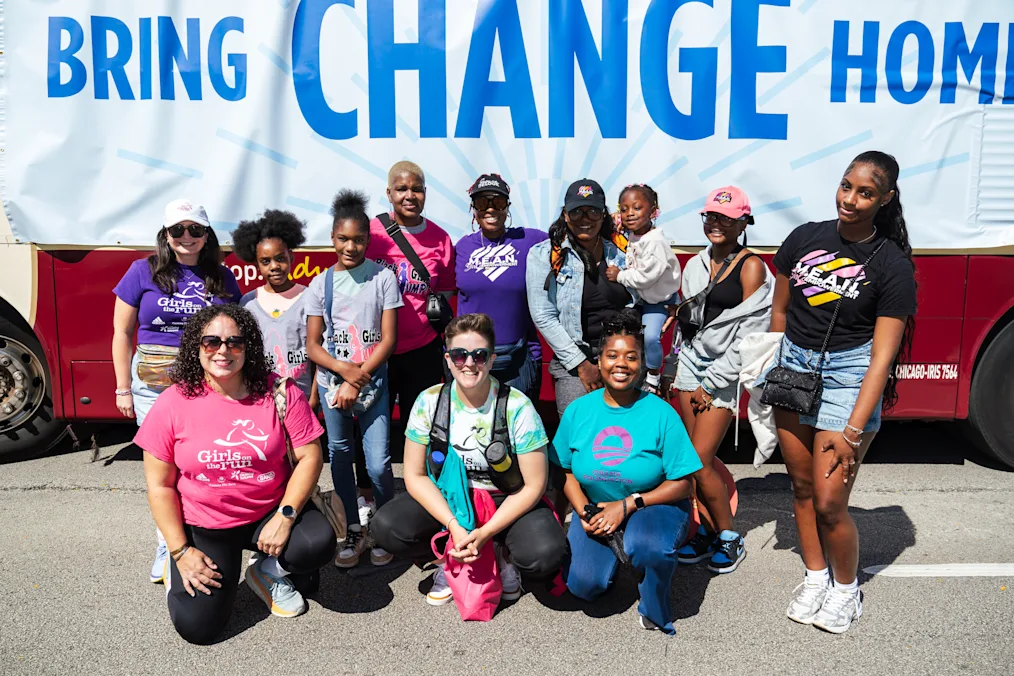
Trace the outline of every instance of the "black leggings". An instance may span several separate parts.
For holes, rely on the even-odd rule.
[[[388,362],[389,372],[389,390],[393,407],[394,399],[397,395],[401,422],[406,423],[413,405],[421,392],[431,386],[441,383],[444,377],[443,344],[441,338],[436,338],[431,343],[411,351],[391,356]]]
[[[257,541],[261,530],[277,510],[273,509],[261,521],[226,529],[209,529],[184,524],[184,529],[188,543],[212,559],[222,575],[220,589],[211,588],[211,596],[197,590],[193,598],[186,591],[175,561],[170,559],[170,586],[167,596],[170,618],[179,635],[187,641],[196,644],[209,644],[216,639],[228,623],[237,592],[244,549],[257,551]],[[334,558],[336,546],[335,533],[324,515],[308,504],[296,520],[288,542],[278,558],[281,566],[291,573],[308,573],[318,569]]]
[[[566,553],[566,539],[562,529],[549,506],[542,499],[529,511],[493,538],[508,549],[515,565],[527,583],[549,580],[557,574]],[[397,496],[379,510],[371,523],[371,531],[378,545],[396,556],[422,564],[435,559],[430,545],[432,537],[443,529],[442,525],[435,519],[407,492]],[[503,501],[498,495],[496,502]]]

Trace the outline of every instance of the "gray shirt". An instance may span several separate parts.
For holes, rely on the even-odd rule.
[[[307,355],[306,342],[307,304],[309,290],[303,291],[289,308],[278,317],[274,317],[262,308],[257,299],[257,290],[244,294],[239,303],[254,315],[259,325],[263,336],[265,354],[270,367],[280,376],[292,378],[303,392],[309,397],[312,385],[312,364]]]

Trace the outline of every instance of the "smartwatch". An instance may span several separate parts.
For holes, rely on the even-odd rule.
[[[293,520],[297,517],[297,512],[293,507],[288,505],[284,505],[278,509],[278,513],[282,515],[283,517],[288,519]]]
[[[645,508],[645,503],[643,497],[638,493],[634,493],[630,496],[634,499],[634,503],[637,510],[641,510]]]

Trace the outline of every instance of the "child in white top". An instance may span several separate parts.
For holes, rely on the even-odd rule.
[[[649,185],[634,184],[626,187],[620,194],[618,210],[614,217],[629,239],[626,255],[626,268],[622,270],[611,266],[607,271],[607,277],[637,292],[641,300],[646,364],[648,368],[646,384],[656,391],[658,387],[663,357],[661,337],[668,311],[666,307],[677,304],[680,299],[681,267],[662,231],[654,226],[659,213],[659,202],[657,194]]]

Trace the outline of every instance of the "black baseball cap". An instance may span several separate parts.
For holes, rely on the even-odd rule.
[[[605,194],[601,186],[596,181],[586,178],[577,181],[571,184],[566,191],[564,209],[568,211],[585,206],[591,206],[603,210],[606,208],[606,203]]]
[[[510,186],[497,174],[484,174],[479,176],[468,190],[470,196],[480,193],[490,192],[499,194],[510,197]]]

